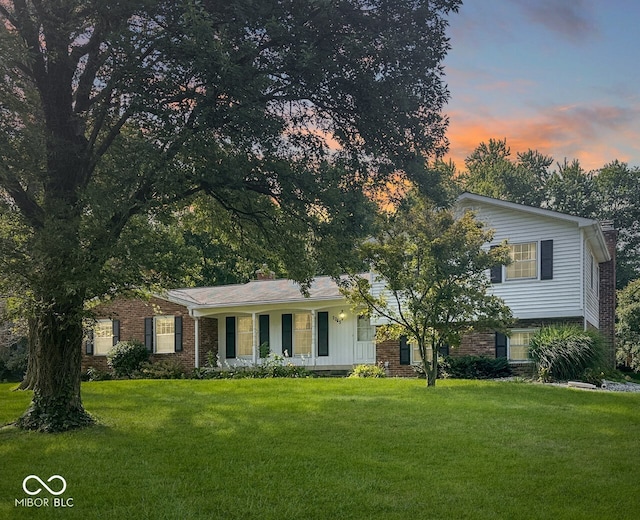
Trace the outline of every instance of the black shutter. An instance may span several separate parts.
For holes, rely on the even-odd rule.
[[[444,357],[445,356],[449,356],[450,352],[450,347],[448,343],[446,343],[440,347],[439,350],[439,354]]]
[[[292,314],[282,314],[282,350],[283,356],[286,352],[289,356],[293,356],[293,323]]]
[[[235,317],[226,317],[226,358],[236,358],[236,321]]]
[[[269,345],[270,339],[270,319],[269,315],[259,315],[259,345],[261,346],[264,344]]]
[[[502,283],[502,276],[503,266],[501,265],[496,265],[498,266],[493,266],[490,271],[490,279],[492,283]],[[494,249],[498,246],[491,246],[490,249]]]
[[[329,356],[329,333],[328,329],[329,327],[328,312],[318,312],[317,316],[318,326],[317,338],[318,344],[318,356]]]
[[[507,336],[501,333],[497,332],[495,334],[495,352],[496,358],[507,358]]]
[[[112,328],[113,342],[113,346],[115,346],[120,340],[120,321],[118,320],[112,320]]]
[[[541,243],[541,274],[540,276],[541,280],[548,280],[553,279],[553,240],[542,240]]]
[[[183,332],[182,328],[183,322],[182,316],[175,316],[174,323],[174,352],[181,352],[183,349]]]
[[[153,352],[154,342],[154,336],[153,331],[154,319],[151,317],[145,319],[145,346],[149,352]]]
[[[90,328],[87,332],[85,346],[85,353],[88,355],[93,355],[94,351],[94,332],[93,328]]]
[[[410,350],[410,346],[407,340],[407,336],[401,336],[399,342],[400,365],[410,365],[411,361]]]

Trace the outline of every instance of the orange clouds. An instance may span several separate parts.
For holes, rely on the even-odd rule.
[[[572,105],[550,107],[534,112],[523,110],[519,113],[511,113],[508,117],[498,118],[489,116],[476,106],[473,111],[452,110],[448,113],[450,120],[448,135],[450,146],[448,157],[454,161],[459,169],[464,169],[464,160],[482,141],[487,142],[490,138],[501,139],[506,138],[515,159],[516,153],[532,149],[553,157],[556,162],[577,159],[586,170],[599,168],[614,159],[626,161],[638,152],[637,131],[634,127],[640,113],[638,109],[629,110],[611,106],[590,106]]]

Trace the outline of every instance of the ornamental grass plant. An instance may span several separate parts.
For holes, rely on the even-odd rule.
[[[535,365],[535,371],[542,382],[570,380],[583,378],[587,371],[592,372],[604,366],[604,345],[602,337],[596,331],[586,331],[575,325],[554,325],[541,328],[531,339],[529,346],[529,356]]]

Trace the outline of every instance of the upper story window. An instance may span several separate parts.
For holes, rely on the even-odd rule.
[[[523,279],[528,279],[537,278],[538,255],[537,254],[537,242],[528,242],[530,243],[509,244],[510,251],[511,263],[506,266],[506,280]]]

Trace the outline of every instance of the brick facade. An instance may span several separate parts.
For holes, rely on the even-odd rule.
[[[607,343],[608,360],[611,367],[615,367],[615,319],[616,297],[616,258],[617,232],[610,223],[604,222],[601,224],[607,248],[611,257],[610,261],[599,264],[600,273],[599,288],[600,299],[599,318],[599,328]]]
[[[376,362],[382,365],[389,376],[410,377],[415,377],[416,373],[411,365],[400,365],[400,349],[398,340],[384,340],[376,343]]]
[[[190,316],[186,307],[159,298],[153,297],[148,300],[119,298],[113,301],[101,305],[94,309],[96,317],[120,320],[120,341],[135,340],[144,343],[145,339],[145,318],[164,315],[181,316],[183,321],[183,350],[179,352],[163,354],[155,354],[151,355],[151,361],[167,360],[178,361],[187,372],[195,368],[195,320]],[[205,364],[209,351],[215,356],[218,350],[218,335],[217,320],[213,318],[199,318],[199,362],[200,366]],[[106,356],[98,355],[88,355],[83,347],[82,366],[83,373],[91,366],[101,370],[107,370]]]

